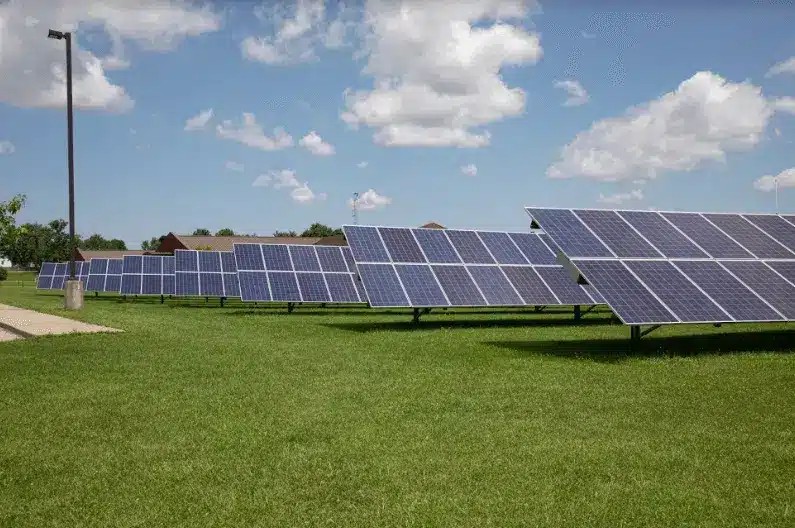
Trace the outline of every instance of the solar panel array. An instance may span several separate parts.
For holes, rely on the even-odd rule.
[[[367,301],[360,289],[356,277],[356,268],[348,247],[341,246],[288,245],[243,243],[234,245],[233,250],[237,267],[242,300],[256,302],[347,303],[362,303]]]
[[[176,296],[196,296],[225,298],[240,297],[240,291],[234,254],[231,252],[217,251],[175,250]]]
[[[344,231],[370,304],[375,307],[463,307],[541,305],[598,305],[604,301],[593,288],[579,286],[559,264],[544,234],[454,230],[450,229],[402,228],[367,226],[343,226]]]
[[[120,295],[174,295],[174,257],[159,255],[125,255],[123,258]]]
[[[64,288],[65,283],[69,276],[69,263],[43,262],[37,280],[37,289],[48,290],[60,290]],[[75,274],[78,279],[82,281],[85,288],[88,277],[89,262],[81,261],[75,261]]]
[[[601,293],[610,307],[624,323],[633,325],[648,324],[742,322],[795,320],[795,217],[757,214],[741,214],[527,208],[528,213],[549,236],[585,279]]]
[[[123,266],[123,259],[92,258],[89,263],[88,277],[85,289],[88,291],[112,293],[119,293],[121,289]]]

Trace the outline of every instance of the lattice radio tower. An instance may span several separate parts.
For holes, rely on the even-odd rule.
[[[354,225],[358,225],[358,210],[359,194],[360,193],[356,192],[353,195],[353,205],[352,209],[353,209],[352,213],[353,217],[353,223]]]

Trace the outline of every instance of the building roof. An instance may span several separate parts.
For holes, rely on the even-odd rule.
[[[93,258],[98,258],[119,259],[126,255],[135,255],[152,254],[153,252],[141,250],[87,250],[77,249],[77,253],[76,258],[84,261],[88,261]]]
[[[203,249],[210,248],[215,251],[232,251],[234,243],[285,244],[310,245],[316,244],[323,239],[315,237],[270,237],[248,236],[207,236],[179,235],[173,234],[174,239],[180,243],[185,249]]]
[[[442,225],[435,222],[430,222],[420,227],[422,228],[439,229],[447,229]]]

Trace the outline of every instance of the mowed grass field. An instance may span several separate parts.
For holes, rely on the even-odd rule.
[[[575,327],[570,311],[546,314],[517,311],[434,313],[413,327],[410,314],[343,307],[285,309],[237,304],[219,309],[217,300],[167,301],[87,296],[85,310],[69,316],[125,330],[123,334],[51,337],[0,343],[0,526],[576,526],[794,526],[795,518],[795,325],[670,326],[643,338],[643,346],[630,352],[627,327],[611,323],[607,312],[590,313]],[[64,315],[60,293],[36,292],[33,283],[11,280],[0,286],[0,302]]]

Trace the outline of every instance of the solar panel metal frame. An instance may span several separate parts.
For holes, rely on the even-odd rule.
[[[221,298],[225,299],[232,298],[240,298],[239,291],[239,280],[236,263],[233,252],[216,250],[205,250],[175,249],[174,254],[174,271],[175,283],[174,292],[172,295],[180,297],[192,297]],[[211,273],[220,275],[221,287],[223,291],[222,295],[209,294],[202,291],[201,274],[207,274]],[[177,285],[180,284],[178,277],[194,273],[197,277],[198,293],[192,294],[177,293]],[[219,271],[202,271],[199,253],[207,255],[218,255],[219,267]],[[196,271],[178,269],[179,260],[178,255],[195,254]],[[232,293],[234,290],[227,292],[227,280],[230,280],[233,274],[238,282],[237,294]],[[232,254],[235,265],[234,271],[226,269],[226,265],[224,259],[224,254]]]
[[[563,268],[558,264],[534,264],[530,262],[531,256],[527,255],[518,243],[514,240],[513,235],[537,235],[541,244],[548,249],[553,258],[557,254],[541,236],[542,232],[538,230],[529,233],[502,231],[463,229],[397,228],[389,226],[362,226],[342,225],[350,245],[352,238],[347,236],[347,230],[361,228],[374,229],[380,235],[380,229],[402,229],[410,232],[423,255],[425,262],[405,262],[392,260],[389,249],[382,239],[381,245],[390,259],[390,262],[376,261],[356,261],[356,266],[369,265],[390,265],[397,276],[407,304],[373,304],[367,289],[367,281],[362,280],[368,304],[375,307],[388,309],[395,308],[436,308],[440,307],[461,308],[510,307],[540,306],[538,304],[526,304],[519,289],[503,270],[512,267],[519,267],[532,269],[549,267],[554,268]],[[449,302],[450,293],[443,286],[434,267],[459,267],[467,270],[467,275],[477,289],[484,302],[480,304],[465,304],[429,305],[413,304],[404,283],[397,271],[396,266],[424,266],[429,267],[438,286]],[[516,304],[489,304],[487,297],[468,269],[478,267],[498,268],[520,302]],[[463,260],[455,244],[447,235],[448,231],[474,233],[493,260],[493,263],[468,263]],[[508,239],[515,247],[517,251],[527,259],[527,264],[501,264],[495,256],[489,246],[480,235],[480,233],[495,233],[508,235]],[[432,262],[427,256],[422,242],[415,233],[442,233],[458,258],[458,262]],[[582,287],[583,294],[591,301],[580,306],[590,306],[604,304],[595,300],[586,288]],[[554,298],[558,299],[556,292],[540,274],[536,273],[540,282],[551,292]],[[547,303],[546,306],[573,306],[568,304]],[[356,253],[352,246],[351,253],[355,258]]]
[[[89,262],[89,267],[88,278],[85,287],[85,291],[100,293],[120,293],[122,273],[109,273],[111,262],[118,262],[119,268],[123,270],[123,258],[92,258]],[[91,269],[94,267],[93,262],[102,262],[105,261],[105,273],[100,273],[96,272],[92,274]],[[108,289],[108,277],[118,278],[118,282],[119,288],[113,289]],[[94,281],[91,279],[95,277],[101,277],[102,287],[101,289],[93,288],[90,287]]]
[[[637,281],[677,318],[676,322],[660,322],[648,321],[627,323],[618,312],[616,316],[625,324],[630,324],[634,326],[649,325],[686,324],[699,324],[733,322],[742,323],[777,322],[790,321],[766,299],[722,264],[735,261],[744,262],[762,262],[786,282],[795,287],[795,283],[776,271],[771,262],[795,263],[795,253],[784,244],[777,240],[774,235],[766,231],[747,217],[771,216],[780,218],[795,226],[786,216],[773,213],[716,213],[673,211],[652,211],[632,209],[596,209],[539,207],[525,207],[526,211],[537,226],[543,229],[543,225],[539,223],[533,214],[533,210],[551,209],[556,210],[568,210],[575,213],[580,210],[614,211],[648,243],[663,255],[667,255],[652,240],[646,237],[621,215],[622,212],[639,212],[656,214],[670,225],[671,229],[682,235],[697,248],[704,253],[705,257],[621,258],[616,256],[593,258],[568,256],[561,250],[562,255],[585,281],[588,281],[587,274],[582,273],[577,266],[578,262],[608,260],[621,262]],[[702,321],[683,321],[681,316],[663,302],[659,297],[627,264],[633,261],[653,262],[660,261],[673,263],[680,262],[716,262],[730,275],[781,318],[771,319],[737,319],[732,317],[727,309],[709,295],[704,290],[696,281],[681,270],[682,275],[696,288],[722,310],[729,319]],[[725,258],[715,257],[670,221],[664,214],[685,213],[697,215],[748,253],[748,257]],[[752,251],[708,219],[706,215],[727,215],[738,216],[760,231],[760,237],[768,237],[794,254],[792,258],[760,258]],[[611,247],[594,233],[598,240],[615,255]],[[593,233],[584,221],[584,225]]]
[[[174,295],[174,292],[166,291],[165,284],[165,277],[174,275],[176,283],[176,274],[163,273],[165,260],[174,257],[170,255],[124,255],[122,259],[108,259],[108,268],[109,270],[111,260],[122,260],[122,270],[119,292],[120,295],[129,295],[149,297],[154,296]],[[160,288],[158,293],[144,293],[144,276],[160,276]],[[124,261],[130,257],[141,257],[141,273],[124,273]],[[125,276],[131,276],[136,275],[140,276],[140,281],[136,292],[126,293],[122,293]],[[144,259],[158,259],[160,262],[160,273],[144,273]],[[107,292],[107,276],[116,276],[114,274],[105,273],[105,287]]]
[[[247,299],[241,283],[240,290],[240,297],[243,302],[272,303],[331,304],[363,304],[368,301],[362,298],[358,284],[358,271],[351,268],[349,261],[351,249],[347,246],[339,246],[333,245],[325,246],[310,244],[264,244],[243,242],[233,244],[233,252],[238,273],[251,274],[263,274],[270,299]],[[322,276],[325,286],[325,292],[330,300],[321,300],[305,298],[298,275]],[[340,276],[349,277],[357,300],[345,301],[336,300],[328,281],[328,276]],[[299,296],[293,298],[282,298],[274,300],[272,291],[271,274],[281,279],[291,273]],[[267,261],[264,255],[264,247],[278,248],[285,248],[292,270],[284,270],[282,265],[277,269],[268,269]],[[305,251],[310,247],[319,266],[319,270],[296,270],[293,260],[293,252],[300,252],[294,248],[300,248],[300,251]],[[331,251],[325,248],[336,248],[347,271],[323,270],[323,262],[317,249],[322,247],[324,252]],[[242,249],[236,252],[237,248],[243,246],[258,246],[260,253],[260,258],[257,264],[256,269],[241,261]]]

